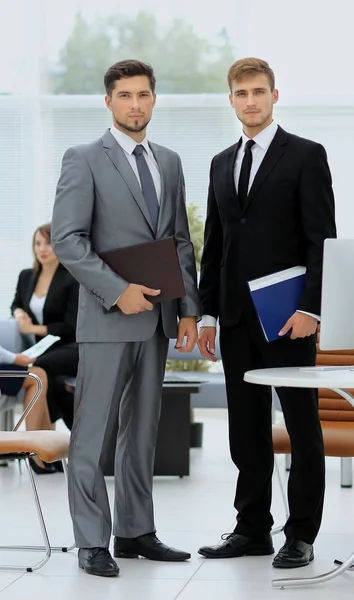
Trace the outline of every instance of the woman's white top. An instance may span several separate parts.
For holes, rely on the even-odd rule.
[[[43,323],[43,310],[46,298],[46,296],[40,298],[33,294],[30,301],[29,306],[32,312],[35,316],[39,324],[42,325]]]

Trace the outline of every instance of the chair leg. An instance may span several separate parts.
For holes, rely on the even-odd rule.
[[[284,589],[287,587],[297,587],[306,585],[311,584],[315,584],[325,582],[335,578],[339,575],[347,570],[350,570],[354,560],[354,553],[352,553],[346,560],[342,562],[340,566],[326,573],[312,577],[276,579],[272,580],[272,586],[276,588]]]
[[[51,551],[54,552],[65,552],[63,553],[73,550],[75,547],[75,542],[74,542],[69,546],[51,546]],[[66,488],[68,488],[68,473],[67,462],[64,458],[62,461],[63,467],[64,477],[65,475]],[[42,551],[46,550],[46,546],[37,546],[33,549],[40,551]],[[33,476],[32,472],[31,470],[31,475]]]
[[[75,547],[75,542],[68,546],[51,546],[49,540],[47,531],[40,503],[33,473],[27,456],[25,460],[31,483],[34,495],[38,517],[42,532],[44,544],[43,546],[0,546],[0,550],[45,551],[46,553],[44,558],[32,567],[16,566],[0,566],[0,571],[7,571],[12,570],[30,572],[40,569],[49,559],[52,552],[67,552],[73,550]],[[62,461],[65,478],[67,485],[67,478],[68,472],[66,459],[62,460]]]
[[[351,488],[352,486],[353,481],[352,466],[352,458],[350,457],[343,457],[339,460],[341,460],[341,487],[344,488]]]
[[[51,550],[54,552],[68,552],[74,549],[75,547],[75,542],[74,542],[69,546],[51,546]],[[64,458],[61,462],[62,462],[64,475],[65,476],[66,486],[68,489],[68,471],[67,462]]]
[[[45,524],[35,481],[29,461],[28,455],[25,460],[31,483],[36,506],[37,514],[42,533],[44,543],[44,547],[32,546],[0,546],[0,550],[33,550],[44,549],[46,553],[44,558],[31,567],[23,566],[10,566],[0,565],[0,571],[5,571],[12,570],[26,572],[32,572],[41,568],[49,559],[51,555],[51,549],[47,531]]]
[[[14,409],[12,408],[10,408],[6,411],[5,416],[5,430],[10,431],[12,431],[14,426]]]
[[[289,510],[286,491],[283,483],[278,462],[277,455],[274,455],[274,467],[280,490],[284,507],[285,514],[285,518],[284,522],[286,522],[289,516]],[[271,531],[271,535],[276,535],[284,530],[284,525],[280,526],[273,527]]]
[[[0,412],[0,429],[1,431],[5,431],[6,429],[6,412],[2,410]]]

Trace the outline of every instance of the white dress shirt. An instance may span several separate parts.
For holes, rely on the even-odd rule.
[[[256,174],[277,131],[278,126],[274,121],[253,138],[255,144],[251,147],[252,157],[252,163],[250,175],[248,191],[249,191]],[[243,131],[242,133],[242,141],[241,146],[237,152],[234,168],[235,189],[238,190],[238,185],[242,162],[244,157],[245,147],[250,138],[247,137]]]
[[[29,307],[36,318],[38,323],[41,325],[43,324],[43,311],[46,298],[46,296],[40,298],[34,294],[33,294],[30,301],[29,306]]]
[[[110,131],[124,152],[138,180],[140,187],[141,187],[140,179],[136,162],[136,158],[133,152],[138,143],[129,136],[122,132],[112,125]],[[161,203],[161,177],[158,165],[155,159],[146,137],[140,143],[143,147],[145,151],[144,156],[149,169],[152,176],[159,204]]]
[[[132,138],[119,130],[113,125],[111,126],[110,131],[124,152],[126,157],[136,176],[141,188],[141,184],[135,156],[133,152],[138,143]],[[157,197],[159,204],[161,204],[161,177],[158,165],[155,159],[146,137],[140,143],[143,147],[145,151],[144,156],[153,179]],[[114,304],[118,304],[119,296]]]
[[[279,126],[273,120],[272,123],[255,136],[253,139],[255,143],[251,148],[252,156],[252,163],[250,175],[248,191],[249,191],[254,180],[255,176],[276,133]],[[236,191],[238,189],[238,185],[243,158],[245,150],[245,146],[249,139],[243,131],[241,145],[236,155],[234,170],[234,178]],[[207,315],[203,315],[200,323],[200,327],[211,326],[216,327],[216,320],[213,316]],[[302,311],[297,311],[311,316],[320,321],[320,316]]]

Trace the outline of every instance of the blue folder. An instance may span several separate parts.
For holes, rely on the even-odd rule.
[[[248,282],[251,295],[266,341],[273,341],[282,338],[278,334],[287,321],[297,309],[298,303],[304,286],[306,269],[305,267],[299,266],[288,269],[257,279]],[[287,335],[292,334],[290,329]]]

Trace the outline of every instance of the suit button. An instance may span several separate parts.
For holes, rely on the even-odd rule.
[[[246,222],[246,218],[242,217],[244,218],[241,218],[240,222],[241,224],[245,224]]]

